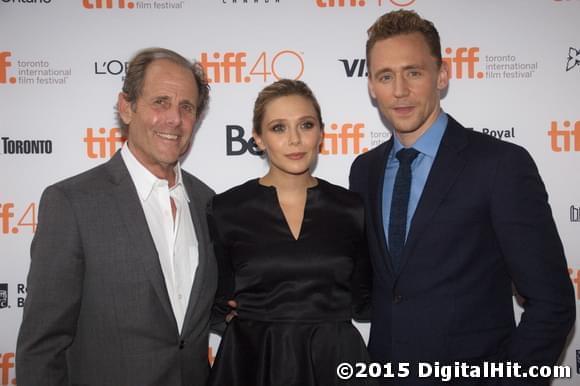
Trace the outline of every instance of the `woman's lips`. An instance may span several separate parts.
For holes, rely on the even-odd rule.
[[[286,157],[293,160],[298,160],[302,159],[305,155],[307,153],[303,152],[296,152],[298,153],[294,153],[286,154]]]

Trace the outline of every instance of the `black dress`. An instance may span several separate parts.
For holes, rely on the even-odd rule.
[[[306,386],[363,385],[370,384],[368,379],[340,380],[336,374],[336,367],[338,363],[369,361],[365,345],[358,331],[351,323],[351,319],[368,319],[371,274],[364,236],[364,211],[362,202],[356,194],[319,179],[317,186],[308,189],[303,222],[298,240],[294,238],[288,226],[278,201],[275,187],[265,187],[255,179],[216,196],[209,208],[209,221],[219,268],[219,281],[213,320],[222,321],[230,310],[225,303],[231,298],[238,302],[237,315],[228,325],[223,336],[211,373],[209,386]]]

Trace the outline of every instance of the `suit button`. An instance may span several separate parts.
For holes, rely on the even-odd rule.
[[[179,344],[179,348],[180,350],[184,348],[185,344],[185,341],[183,340],[181,340]]]
[[[392,300],[393,304],[397,304],[402,303],[400,302],[404,299],[403,298],[401,295],[395,294],[394,294]]]

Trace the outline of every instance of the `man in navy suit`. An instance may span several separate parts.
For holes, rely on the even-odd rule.
[[[411,11],[400,10],[384,14],[370,29],[366,48],[369,91],[394,134],[390,140],[356,159],[351,168],[350,187],[362,195],[366,204],[368,241],[374,269],[373,309],[369,345],[372,360],[392,363],[395,375],[405,373],[406,362],[411,376],[393,380],[397,384],[434,384],[438,379],[419,377],[420,362],[448,364],[461,363],[480,365],[484,362],[518,363],[525,369],[532,365],[552,365],[556,363],[575,319],[575,301],[562,246],[547,200],[547,193],[533,161],[524,148],[464,128],[440,108],[440,93],[447,88],[449,79],[447,68],[442,62],[439,35],[433,24]],[[529,383],[530,379],[464,378],[453,381],[468,384]],[[524,314],[516,327],[512,300],[513,288],[523,299]],[[547,378],[534,382],[547,383]]]

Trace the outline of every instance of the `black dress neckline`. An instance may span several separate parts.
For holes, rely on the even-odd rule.
[[[276,187],[273,185],[265,185],[261,183],[260,182],[260,177],[259,177],[252,180],[250,181],[254,184],[261,188],[263,188],[276,191]],[[307,191],[319,190],[322,184],[327,182],[322,179],[317,177],[313,177],[316,179],[317,183],[316,185],[309,187],[306,188]]]

